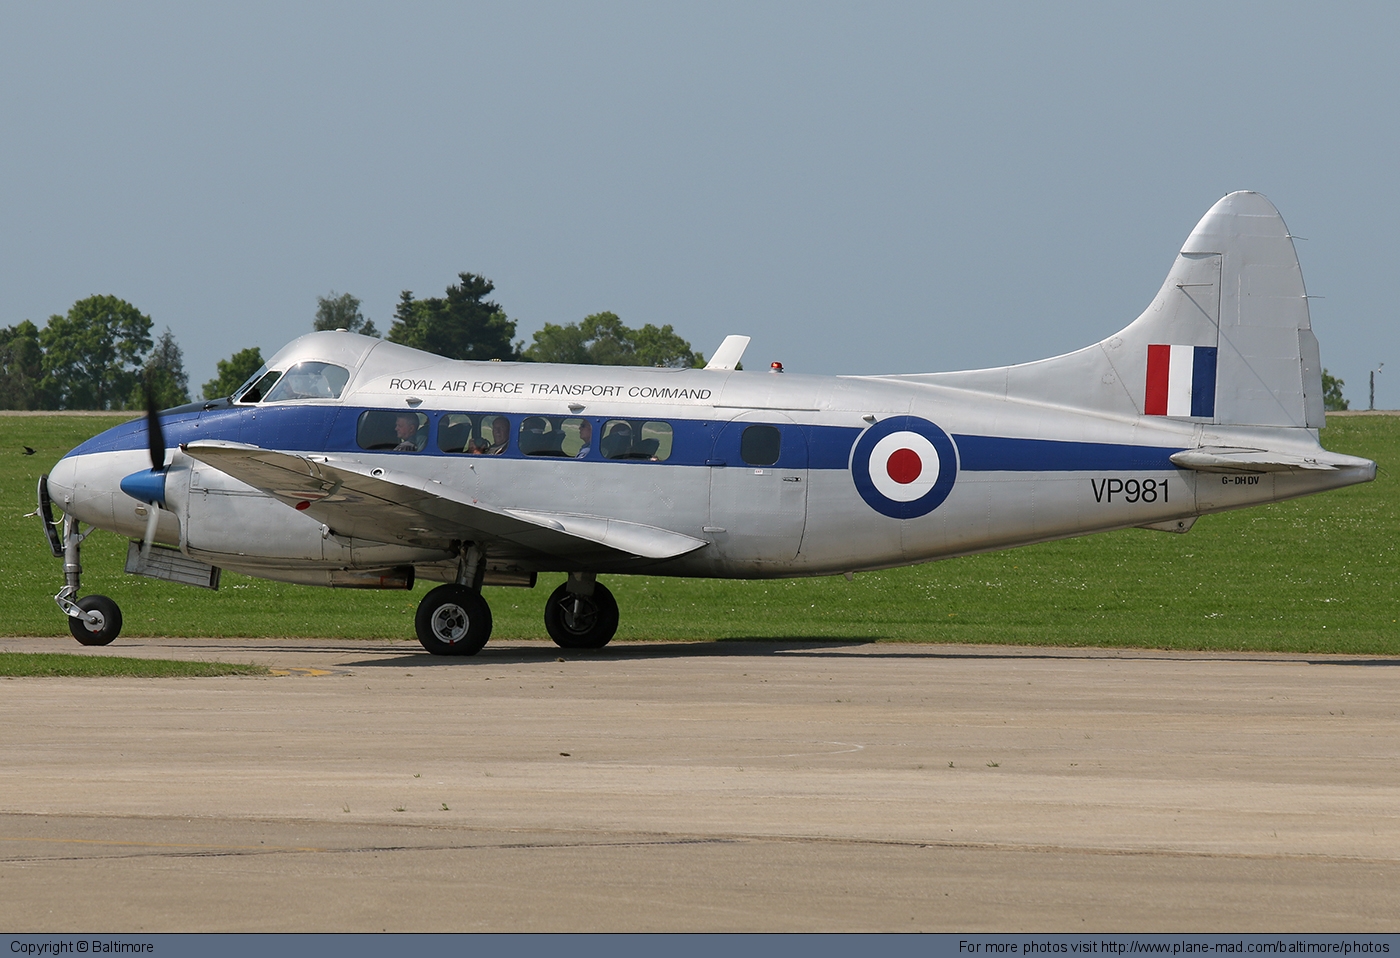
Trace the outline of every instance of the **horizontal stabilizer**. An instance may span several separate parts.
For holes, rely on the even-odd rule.
[[[1288,472],[1297,470],[1316,471],[1330,471],[1350,467],[1373,467],[1369,460],[1319,450],[1319,454],[1314,456],[1289,455],[1258,449],[1215,446],[1184,450],[1170,456],[1170,461],[1179,468],[1207,473],[1247,473]]]

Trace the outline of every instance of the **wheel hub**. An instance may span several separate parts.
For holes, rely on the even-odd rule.
[[[433,633],[442,642],[452,644],[459,642],[466,636],[469,628],[469,619],[465,609],[460,606],[448,603],[435,610],[431,620]]]
[[[564,624],[571,632],[582,634],[589,632],[593,627],[597,618],[597,610],[593,603],[584,597],[570,595],[562,603],[563,620]]]

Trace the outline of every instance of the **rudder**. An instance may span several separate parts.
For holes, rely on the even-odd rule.
[[[1143,414],[1199,419],[1225,425],[1256,425],[1318,428],[1324,424],[1319,347],[1311,328],[1307,297],[1291,235],[1274,205],[1260,193],[1236,192],[1217,202],[1192,231],[1152,307],[1118,336],[1142,356]],[[1134,357],[1114,348],[1114,366],[1135,367]],[[1136,369],[1120,370],[1130,384]],[[1168,409],[1159,400],[1164,389],[1167,393]],[[1189,359],[1190,371],[1180,368]]]
[[[1153,302],[1132,324],[1098,344],[1050,359],[1001,368],[903,378],[1120,416],[1163,416],[1213,424],[1320,428],[1324,422],[1318,342],[1311,331],[1307,297],[1291,235],[1273,204],[1263,194],[1236,191],[1217,201],[1192,231]]]

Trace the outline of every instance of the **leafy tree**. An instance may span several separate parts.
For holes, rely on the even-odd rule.
[[[1323,396],[1325,410],[1332,411],[1349,410],[1349,401],[1343,398],[1342,389],[1345,381],[1334,377],[1324,368],[1322,375]]]
[[[512,360],[519,358],[519,342],[512,343],[517,323],[508,318],[497,303],[485,299],[495,287],[490,280],[475,274],[463,272],[459,274],[459,284],[447,287],[445,298],[414,299],[411,291],[402,292],[387,340],[455,359],[489,360],[493,359]]]
[[[590,364],[595,362],[588,348],[587,336],[577,323],[570,323],[562,326],[546,323],[542,329],[534,333],[532,345],[524,350],[523,358],[533,361],[578,364]]]
[[[348,293],[337,295],[333,289],[325,297],[317,297],[318,306],[313,324],[314,330],[329,330],[344,329],[350,332],[375,337],[380,335],[372,321],[365,318],[360,311],[361,300]]]
[[[38,336],[43,352],[44,387],[60,409],[108,409],[121,404],[132,394],[143,357],[152,344],[150,336],[152,320],[129,303],[114,296],[98,295],[75,302],[66,316],[54,315]]]
[[[182,351],[168,327],[157,339],[143,367],[140,381],[127,401],[127,408],[136,409],[145,408],[147,388],[153,393],[157,407],[164,409],[190,402],[188,376],[184,368]]]
[[[43,385],[42,351],[38,329],[33,322],[26,320],[15,326],[0,329],[0,408],[29,410],[43,408],[48,405]]]
[[[650,323],[633,332],[634,357],[636,365],[680,367],[704,367],[706,359],[700,352],[691,350],[690,343],[677,335],[670,324],[658,328]]]
[[[205,400],[218,399],[231,396],[233,392],[256,372],[265,363],[257,346],[234,353],[228,360],[219,360],[216,366],[217,374],[216,378],[205,383],[202,388],[202,393]]]
[[[544,362],[682,367],[703,366],[705,361],[701,354],[692,350],[689,343],[677,335],[670,324],[659,328],[649,323],[637,330],[625,326],[614,312],[603,312],[588,316],[581,323],[561,325],[547,324],[533,336],[534,342],[523,352],[523,358]]]

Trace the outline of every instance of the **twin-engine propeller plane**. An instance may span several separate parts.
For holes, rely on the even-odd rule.
[[[1319,351],[1293,241],[1275,207],[1260,194],[1239,191],[1219,200],[1191,233],[1154,301],[1134,323],[1097,344],[1051,359],[993,369],[916,375],[821,377],[737,370],[747,337],[727,337],[704,370],[455,361],[345,331],[312,333],[292,342],[228,399],[167,410],[104,432],[71,451],[39,485],[40,510],[53,553],[65,559],[66,584],[55,598],[80,643],[105,645],[121,631],[121,611],[108,597],[79,595],[82,523],[130,537],[126,571],[216,589],[222,568],[272,580],[337,587],[410,589],[418,578],[440,582],[417,607],[416,636],[435,655],[472,655],[486,644],[493,625],[483,586],[533,586],[540,571],[568,573],[545,603],[545,630],[564,648],[602,648],[618,628],[618,606],[599,574],[764,578],[847,574],[1128,527],[1186,532],[1198,516],[1370,481],[1375,463],[1323,450],[1316,434],[1324,419]]]

